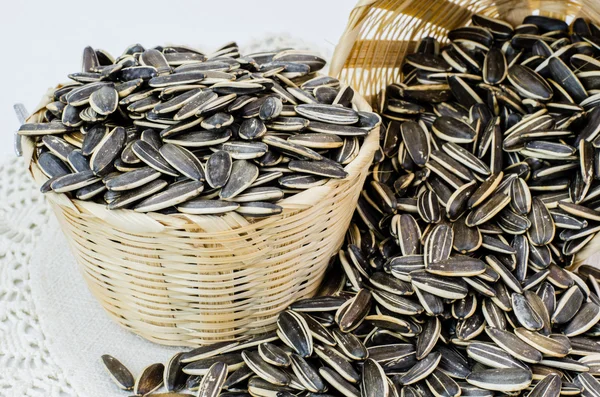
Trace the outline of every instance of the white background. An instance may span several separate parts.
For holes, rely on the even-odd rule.
[[[0,101],[0,117],[2,128],[0,135],[0,161],[13,158],[13,134],[19,125],[12,109],[13,103],[20,102],[31,112],[48,88],[58,83],[67,81],[67,74],[80,71],[81,53],[86,45],[107,50],[116,58],[128,45],[138,42],[147,47],[168,43],[191,45],[209,51],[229,41],[237,41],[242,47],[254,39],[270,34],[298,37],[308,43],[331,53],[344,30],[350,13],[357,0],[209,0],[119,0],[54,0],[18,1],[0,0],[0,35],[2,39],[0,61],[1,88]]]

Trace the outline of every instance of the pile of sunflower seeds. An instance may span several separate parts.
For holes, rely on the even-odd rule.
[[[23,124],[17,133],[35,138],[38,146],[37,161],[41,170],[50,179],[42,188],[42,192],[68,193],[79,199],[106,203],[109,209],[131,208],[140,212],[160,211],[164,213],[216,214],[235,211],[247,216],[265,216],[280,213],[282,208],[275,203],[285,197],[325,183],[331,178],[345,178],[347,174],[343,167],[357,158],[363,138],[382,121],[376,113],[357,111],[352,105],[354,91],[334,78],[315,74],[325,66],[325,60],[310,53],[288,49],[241,56],[236,43],[229,43],[208,56],[191,47],[171,46],[146,49],[138,44],[129,47],[116,60],[108,53],[88,47],[84,48],[82,71],[68,75],[73,82],[55,90],[52,102],[47,105],[42,122]]]
[[[415,54],[407,56],[402,83],[387,87],[382,104],[386,132],[346,238],[346,245],[329,268],[317,297],[295,302],[279,316],[276,332],[240,342],[222,342],[176,355],[166,366],[154,364],[135,380],[121,365],[108,358],[104,362],[120,385],[141,395],[165,385],[171,396],[185,396],[184,389],[202,396],[258,396],[437,397],[515,395],[554,397],[561,395],[600,396],[600,270],[584,264],[576,271],[566,270],[574,261],[574,254],[589,242],[600,228],[600,133],[600,47],[600,28],[577,18],[570,29],[563,21],[537,16],[528,17],[516,29],[504,22],[475,15],[472,26],[449,32],[450,44],[441,48],[433,38],[422,39]]]

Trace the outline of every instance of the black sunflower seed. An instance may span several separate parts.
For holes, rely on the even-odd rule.
[[[169,165],[169,164],[159,152],[156,148],[147,142],[142,140],[138,140],[133,143],[132,148],[133,151],[138,158],[147,165],[164,174],[174,176],[179,176],[178,172]]]
[[[155,194],[147,198],[135,206],[134,210],[138,212],[149,212],[156,211],[176,205],[191,199],[199,195],[205,187],[201,181],[190,181],[175,185],[174,185],[163,191]]]
[[[140,375],[136,380],[133,388],[133,392],[137,395],[143,395],[148,394],[156,390],[161,387],[163,383],[163,379],[164,365],[160,363],[156,363],[149,366],[144,369]]]
[[[167,143],[160,147],[159,152],[163,158],[167,161],[167,163],[181,174],[186,176],[191,179],[196,180],[204,180],[205,178],[203,166],[196,156],[195,156],[188,150],[182,147],[172,144]]]
[[[104,365],[110,376],[118,387],[124,390],[132,390],[135,384],[135,380],[133,376],[129,370],[119,361],[115,358],[109,355],[103,355],[101,358]]]
[[[473,372],[466,379],[469,384],[489,390],[505,392],[513,392],[525,389],[531,384],[532,379],[532,375],[530,371],[525,369],[509,368],[504,368],[500,369],[490,369]]]
[[[526,66],[518,65],[512,65],[508,70],[507,78],[519,93],[525,97],[534,99],[547,100],[551,99],[553,94],[553,90],[543,77],[542,77],[534,71]]]

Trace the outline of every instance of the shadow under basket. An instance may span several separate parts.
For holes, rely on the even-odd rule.
[[[131,210],[109,210],[102,204],[71,199],[67,195],[50,192],[46,196],[58,220],[90,290],[113,319],[127,329],[153,342],[167,345],[194,346],[266,332],[274,329],[278,313],[295,300],[315,295],[331,256],[336,255],[343,241],[379,141],[379,126],[365,140],[357,158],[345,168],[349,175],[345,180],[329,180],[325,185],[309,189],[278,202],[284,208],[281,214],[265,218],[248,219],[234,212],[219,216],[178,214],[138,213]],[[39,186],[48,179],[36,166],[34,142],[26,137],[23,141],[25,159],[29,160],[31,173]],[[27,121],[37,122],[50,97],[46,96],[38,109]],[[359,110],[371,110],[366,101],[356,94],[354,103]]]
[[[447,35],[449,31],[464,26],[471,25],[472,14],[479,14],[504,20],[515,26],[520,25],[525,17],[532,14],[546,16],[564,20],[569,24],[578,17],[600,24],[600,1],[596,0],[464,0],[360,0],[351,12],[347,26],[335,50],[330,66],[329,73],[355,89],[379,112],[380,94],[388,85],[401,81],[404,57],[414,52],[420,39],[429,36],[434,37],[441,43],[448,43]],[[588,260],[593,255],[600,252],[600,232],[577,255],[571,271],[584,262],[598,262],[598,257]]]

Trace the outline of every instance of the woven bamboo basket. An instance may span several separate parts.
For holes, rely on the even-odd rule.
[[[153,342],[167,345],[194,346],[261,333],[274,329],[278,313],[295,300],[314,295],[332,256],[336,254],[343,241],[379,141],[379,127],[376,127],[365,140],[357,158],[345,168],[349,175],[345,180],[333,180],[280,201],[283,211],[280,215],[253,220],[233,212],[220,216],[148,213],[144,214],[128,210],[109,210],[100,204],[71,199],[67,195],[50,192],[46,196],[58,220],[90,290],[113,319],[126,328]],[[32,140],[24,138],[24,155],[34,179],[41,186],[47,179],[36,164],[36,151]],[[45,106],[51,100],[49,91],[27,122],[37,122]],[[359,110],[372,110],[367,102],[356,94],[354,104]]]
[[[515,26],[519,25],[527,15],[537,14],[561,19],[570,23],[574,18],[582,17],[600,24],[600,0],[359,0],[350,15],[346,29],[336,47],[330,67],[330,74],[349,84],[363,95],[377,111],[380,101],[379,94],[387,85],[400,81],[404,57],[414,51],[418,42],[422,37],[433,36],[443,43],[448,41],[446,36],[448,31],[470,24],[472,15],[476,13],[505,20]],[[600,255],[591,256],[600,252],[600,233],[576,256],[575,267],[584,262],[593,263],[600,267]]]
[[[600,1],[596,0],[360,0],[350,14],[348,25],[337,46],[330,67],[330,74],[339,77],[361,93],[376,109],[377,95],[381,89],[392,83],[400,80],[402,62],[405,55],[413,52],[419,39],[426,36],[436,37],[441,42],[447,42],[446,36],[449,30],[470,24],[471,16],[475,13],[500,18],[516,26],[522,23],[523,18],[528,15],[537,14],[562,19],[568,22],[579,16],[600,23]]]

